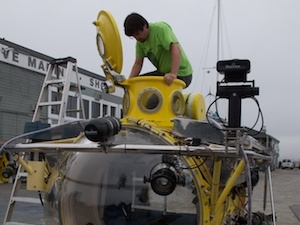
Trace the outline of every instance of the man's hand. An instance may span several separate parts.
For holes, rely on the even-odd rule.
[[[176,75],[171,73],[168,73],[164,75],[164,80],[167,85],[170,85],[174,82],[172,81],[178,77]]]

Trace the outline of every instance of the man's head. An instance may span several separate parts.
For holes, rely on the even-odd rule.
[[[134,37],[137,41],[143,42],[148,38],[149,32],[149,25],[146,19],[140,15],[136,13],[131,13],[131,14],[127,16],[124,22],[124,30],[126,35],[130,37]]]

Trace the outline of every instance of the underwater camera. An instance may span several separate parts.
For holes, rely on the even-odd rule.
[[[224,74],[224,80],[220,82],[217,82],[217,95],[221,98],[225,98],[229,100],[229,105],[228,116],[229,120],[228,125],[229,128],[240,128],[241,118],[241,100],[245,98],[250,98],[256,96],[254,95],[259,95],[259,88],[254,86],[254,81],[247,81],[247,75],[250,71],[250,60],[241,60],[236,59],[232,60],[218,61],[217,64],[217,71],[222,74]],[[231,84],[233,83],[239,83],[237,84]]]

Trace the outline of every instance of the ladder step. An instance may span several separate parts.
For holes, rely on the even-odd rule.
[[[37,198],[23,197],[12,197],[11,200],[11,202],[19,202],[30,203],[34,203],[41,204],[41,200]]]
[[[70,57],[65,57],[67,58],[62,58],[54,59],[50,61],[50,64],[55,65],[59,65],[64,64],[68,62],[76,63],[78,61],[74,58]]]
[[[31,224],[16,222],[6,222],[2,225],[33,225],[35,224]]]
[[[26,172],[19,172],[18,175],[19,179],[21,177],[28,177],[28,173]]]
[[[62,83],[66,81],[63,79],[57,79],[55,80],[51,80],[45,81],[45,84],[43,85],[55,84]]]
[[[63,102],[61,101],[53,101],[51,102],[41,102],[40,101],[39,106],[46,106],[55,105],[59,105]]]

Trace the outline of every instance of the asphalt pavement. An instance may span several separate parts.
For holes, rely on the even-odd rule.
[[[300,225],[300,169],[294,168],[293,170],[289,169],[276,169],[271,173],[272,187],[274,195],[274,203],[277,220],[277,225]],[[254,189],[252,200],[253,200],[253,211],[262,211],[263,207],[263,193],[265,183],[264,178],[264,173],[260,173],[260,181]],[[268,186],[267,203],[266,213],[271,212],[270,195],[269,188]]]

